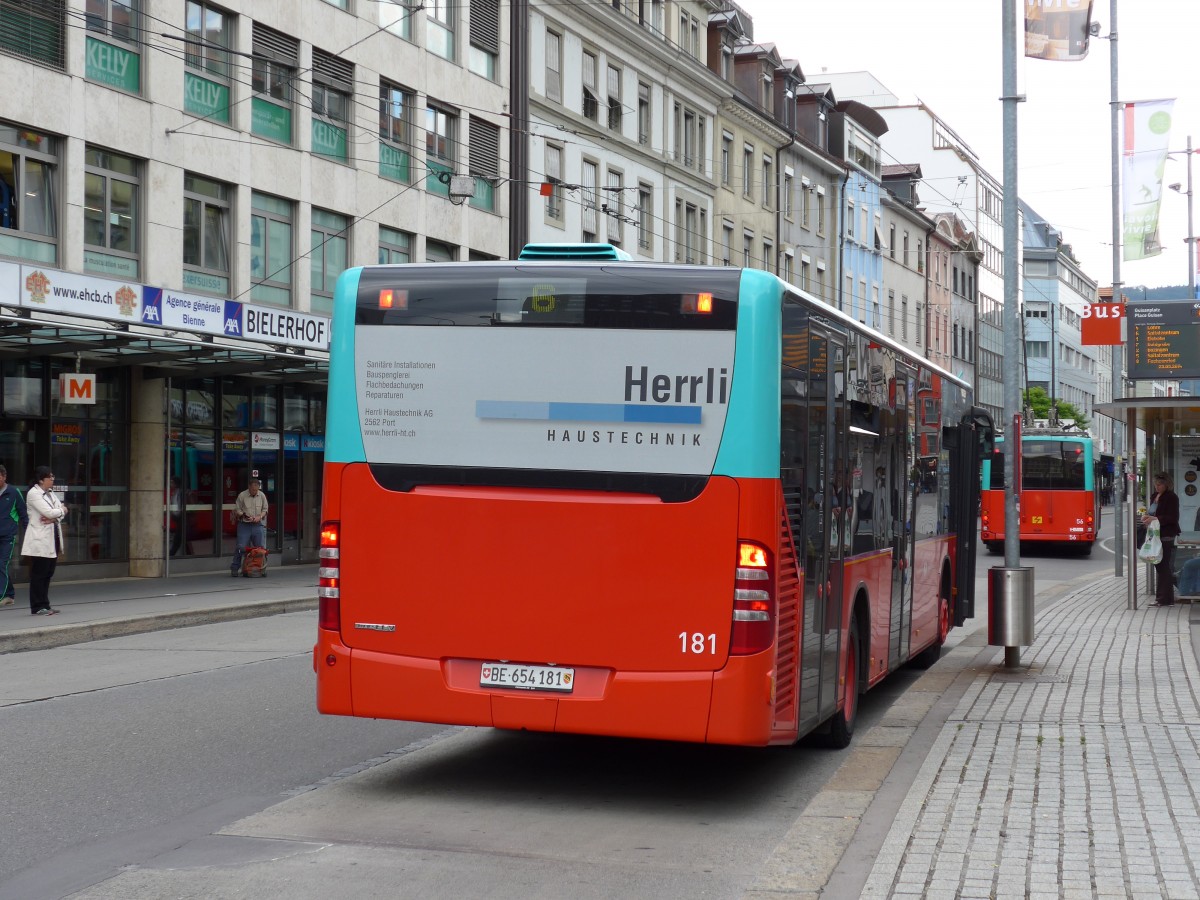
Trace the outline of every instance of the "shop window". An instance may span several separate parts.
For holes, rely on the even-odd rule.
[[[8,417],[41,416],[46,415],[44,383],[45,364],[39,360],[21,360],[3,362],[3,414]],[[1,428],[0,435],[5,431]]]
[[[456,59],[455,43],[456,18],[458,7],[458,0],[426,0],[424,7],[426,14],[426,46],[429,51],[445,59],[452,61]]]
[[[221,381],[221,426],[225,428],[242,429],[249,427],[250,421],[250,398],[248,388],[245,383],[235,379],[228,378]]]
[[[399,264],[411,262],[413,235],[384,226],[379,227],[379,237],[378,260],[379,264]]]
[[[189,40],[185,47],[184,102],[185,111],[210,121],[228,124],[230,120],[231,90],[233,81],[230,52],[234,45],[233,24],[234,17],[206,2],[186,0],[185,25]]]
[[[498,0],[471,0],[470,5],[469,40],[469,51],[468,66],[471,71],[494,82],[496,76],[499,52],[500,5]]]
[[[44,0],[36,5],[24,0],[0,0],[0,51],[43,65],[61,70],[65,70],[66,0]]]
[[[183,289],[224,296],[229,296],[230,286],[229,251],[232,189],[225,184],[186,172],[184,178],[183,270]]]
[[[251,426],[253,430],[275,431],[279,429],[277,390],[274,385],[255,385],[252,390],[252,407]]]
[[[85,151],[84,200],[84,268],[89,272],[122,279],[137,279],[140,271],[140,162],[136,159],[89,146]]]
[[[293,114],[293,85],[298,73],[299,42],[295,39],[255,22],[253,28],[252,98],[251,103],[251,130],[253,134],[284,144],[291,144],[293,140],[292,118]]]
[[[323,313],[332,313],[334,288],[338,277],[347,267],[347,234],[350,224],[348,217],[313,207],[312,212],[310,261],[311,269],[311,311]]]
[[[291,307],[293,244],[293,204],[287,200],[254,191],[252,195],[250,268],[252,284],[250,297],[256,302],[285,307]]]
[[[495,209],[495,194],[500,175],[499,167],[500,135],[499,127],[476,117],[471,117],[468,123],[469,142],[468,151],[469,174],[475,179],[474,194],[470,201],[470,206],[491,211]]]
[[[58,261],[56,203],[59,143],[55,138],[0,122],[0,255],[52,265]]]
[[[354,68],[352,64],[336,56],[314,48],[312,66],[311,127],[312,153],[343,162],[348,161],[347,140],[349,114],[354,92]]]
[[[415,96],[410,90],[386,81],[381,81],[379,103],[380,169],[380,176],[403,183],[409,183],[411,179],[412,139]]]
[[[88,80],[135,94],[140,94],[141,0],[87,0],[85,18],[87,32],[85,76]]]
[[[454,172],[457,152],[456,143],[457,116],[447,110],[430,104],[426,109],[425,135],[426,139],[426,165],[429,173],[426,180],[426,189],[431,193],[448,198],[450,177]]]

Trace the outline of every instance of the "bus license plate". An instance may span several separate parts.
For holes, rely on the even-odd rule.
[[[513,688],[536,691],[572,692],[573,688],[574,672],[573,668],[525,665],[518,665],[496,662],[486,662],[482,664],[480,682],[481,686]]]

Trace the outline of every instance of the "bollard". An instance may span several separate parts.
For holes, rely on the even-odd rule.
[[[1019,665],[1020,647],[1032,645],[1034,638],[1034,569],[1030,567],[993,567],[989,569],[988,588],[989,611],[988,628],[988,645],[1005,646],[1005,666],[1010,668]]]

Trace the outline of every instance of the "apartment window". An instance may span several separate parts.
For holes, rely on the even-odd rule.
[[[379,232],[378,263],[383,264],[397,264],[410,263],[412,259],[413,236],[411,234],[384,226],[379,226]]]
[[[607,68],[607,101],[608,105],[607,118],[607,125],[610,130],[620,131],[622,124],[621,79],[621,71],[612,65]]]
[[[723,221],[722,226],[722,265],[727,266],[732,266],[732,242],[734,230],[733,222]]]
[[[343,10],[348,10],[350,0],[325,0],[323,1]]]
[[[348,217],[313,207],[312,211],[310,264],[311,280],[311,308],[313,312],[331,313],[333,306],[333,293],[337,278],[347,267],[347,233],[350,223]]]
[[[623,177],[622,173],[610,170],[608,174],[608,194],[604,205],[607,216],[607,229],[609,243],[616,245],[622,244],[624,240],[624,228]]]
[[[916,303],[915,338],[915,342],[917,346],[921,346],[923,342],[923,337],[925,333],[925,324],[923,304],[918,299]]]
[[[876,284],[872,284],[871,290],[872,302],[872,312],[871,327],[877,329],[881,328],[882,322],[880,304],[880,287]]]
[[[819,297],[826,300],[826,267],[824,263],[818,261],[817,266],[817,275],[816,292]]]
[[[293,204],[285,199],[253,191],[252,196],[250,263],[250,271],[252,284],[250,296],[253,301],[276,306],[291,307],[293,247]]]
[[[960,358],[959,339],[959,324],[954,324],[953,329],[953,358]]]
[[[85,77],[89,80],[135,94],[140,93],[141,0],[88,0],[85,15],[87,33],[86,48]]]
[[[813,187],[807,178],[801,179],[800,194],[800,225],[806,229],[811,228],[811,212]]]
[[[1025,342],[1026,357],[1031,359],[1036,358],[1049,358],[1049,341],[1030,340]]]
[[[42,0],[37,5],[24,0],[0,0],[0,52],[23,58],[39,64],[61,70],[65,69],[66,0]]]
[[[648,252],[652,250],[652,237],[654,232],[653,221],[654,212],[653,201],[653,186],[641,181],[638,188],[638,240],[639,248]]]
[[[499,53],[499,0],[470,0],[468,67],[472,72],[490,80],[495,80]]]
[[[702,114],[698,114],[696,118],[696,130],[697,134],[696,145],[696,170],[704,175],[706,168],[706,120]]]
[[[455,46],[456,14],[460,0],[425,0],[423,7],[426,13],[426,46],[429,51],[447,60],[456,60]]]
[[[792,196],[794,188],[794,179],[792,175],[785,172],[781,198],[781,211],[784,216],[790,220],[792,216],[793,205],[792,200]]]
[[[923,272],[925,268],[925,263],[923,253],[923,243],[919,239],[916,243],[916,267],[919,272]]]
[[[596,242],[598,233],[598,219],[597,215],[598,167],[597,163],[585,160],[581,167],[581,197],[583,218],[582,223],[582,235],[584,242]]]
[[[824,236],[826,232],[826,222],[825,193],[822,188],[817,188],[817,226],[816,231],[819,236]]]
[[[138,160],[89,146],[85,151],[84,206],[84,267],[86,271],[118,278],[129,279],[140,277],[139,238],[141,222],[140,199],[140,177],[141,165]]]
[[[184,174],[183,269],[182,285],[184,289],[228,297],[230,291],[230,261],[231,205],[232,189],[226,184],[190,173]]]
[[[792,283],[793,273],[793,266],[794,258],[792,250],[786,250],[783,256],[781,277],[788,283]]]
[[[754,149],[752,145],[746,143],[743,150],[743,195],[746,197],[752,197],[752,182]]]
[[[638,89],[638,144],[643,145],[648,145],[650,141],[651,127],[651,102],[649,85],[639,82]]]
[[[381,80],[379,98],[380,176],[403,183],[409,183],[412,177],[413,126],[415,103],[414,93],[398,85]]]
[[[184,88],[185,93],[184,104],[185,111],[208,120],[229,124],[230,115],[232,76],[230,50],[233,46],[232,17],[207,3],[188,0],[185,13],[185,25],[189,41],[185,49],[186,66]]]
[[[853,240],[855,233],[856,207],[854,201],[848,199],[847,203],[846,226],[846,236]]]
[[[762,254],[763,268],[768,271],[772,272],[776,271],[774,248],[773,242],[764,238],[762,245]]]
[[[901,302],[901,336],[902,340],[907,341],[908,337],[908,299],[906,295],[902,295]]]
[[[860,217],[861,217],[859,234],[861,242],[865,245],[869,245],[872,241],[873,237],[869,228],[870,214],[867,202],[864,200],[860,208]]]
[[[723,132],[721,143],[721,169],[720,176],[722,185],[728,187],[731,183],[731,175],[733,135],[727,132]]]
[[[428,173],[426,180],[426,189],[431,193],[445,197],[449,197],[449,181],[454,172],[457,149],[456,144],[457,116],[448,110],[432,105],[427,105],[425,118],[426,162]]]
[[[546,56],[545,93],[547,99],[553,102],[560,103],[562,99],[562,79],[561,36],[556,32],[547,30],[545,52]]]
[[[889,225],[889,231],[888,246],[890,258],[894,260],[896,257],[896,227],[894,223]]]
[[[682,247],[682,261],[687,264],[695,264],[699,262],[698,253],[699,234],[698,229],[698,207],[691,202],[683,204],[680,240]]]
[[[699,208],[699,223],[698,227],[695,254],[698,264],[704,265],[708,265],[708,256],[707,252],[708,242],[708,234],[707,209]]]
[[[379,16],[379,26],[390,33],[405,40],[411,40],[413,11],[413,6],[409,0],[378,0],[370,5],[377,8]]]
[[[697,143],[696,114],[693,110],[683,109],[683,165],[690,168],[696,164],[697,155],[696,148]]]
[[[800,287],[806,291],[811,291],[811,261],[809,257],[802,255],[800,266]]]
[[[750,232],[744,232],[743,237],[743,245],[742,250],[743,266],[748,267],[753,266],[753,243],[754,235]]]
[[[902,239],[902,264],[907,267],[909,264],[909,235],[907,231],[904,231]]]
[[[253,28],[252,88],[254,92],[251,102],[251,130],[253,134],[282,143],[291,144],[293,139],[292,117],[293,113],[293,83],[297,75],[299,45],[297,40],[255,22]]]
[[[585,117],[594,121],[598,121],[599,101],[597,91],[597,56],[585,50],[582,55],[582,63],[581,72],[583,84],[582,111]]]
[[[888,333],[891,337],[895,335],[895,291],[889,288],[888,295]]]
[[[343,162],[348,161],[347,136],[350,111],[354,93],[354,71],[353,64],[313,47],[312,69],[311,122],[311,140],[313,153]]]
[[[453,262],[457,260],[458,256],[458,248],[453,245],[439,241],[426,240],[426,262]]]
[[[563,217],[562,192],[563,149],[560,145],[547,144],[545,150],[545,167],[546,181],[549,186],[548,193],[544,191],[546,197],[545,218],[561,224]]]
[[[770,157],[764,156],[762,162],[762,206],[769,209],[773,207],[772,197],[773,187],[773,165]]]
[[[473,116],[468,123],[468,160],[469,174],[475,179],[474,194],[469,205],[482,209],[492,211],[496,208],[495,194],[499,180],[500,130],[498,126]]]
[[[0,122],[0,255],[53,265],[58,262],[57,241],[58,140],[53,137]]]

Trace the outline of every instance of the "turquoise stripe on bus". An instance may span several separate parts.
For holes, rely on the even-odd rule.
[[[355,322],[361,266],[345,270],[338,278],[335,289],[333,326],[330,349],[331,364],[326,406],[327,412],[325,443],[325,461],[343,463],[365,461],[365,452],[361,433],[355,377]]]
[[[738,324],[729,408],[713,474],[750,478],[778,478],[780,473],[779,451],[780,435],[781,381],[780,373],[782,314],[782,283],[770,273],[743,269],[739,291]]]

